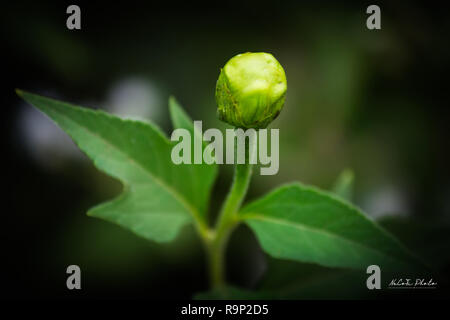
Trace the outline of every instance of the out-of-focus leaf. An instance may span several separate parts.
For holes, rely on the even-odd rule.
[[[356,299],[376,297],[376,292],[371,292],[367,289],[365,281],[368,276],[363,272],[358,273],[356,270],[330,270],[323,272],[325,270],[316,270],[318,273],[310,274],[314,269],[314,265],[310,271],[309,277],[297,277],[303,269],[302,264],[297,263],[299,266],[299,273],[291,274],[292,277],[289,283],[272,286],[262,286],[257,289],[251,290],[229,286],[224,288],[200,293],[195,296],[195,299],[204,300],[264,300],[268,299],[272,300],[277,299],[289,300],[296,299]]]
[[[414,252],[428,265],[433,269],[442,270],[450,265],[450,259],[449,255],[444,253],[450,252],[450,225],[430,221],[416,220],[413,218],[408,218],[393,216],[386,216],[378,220],[378,223],[402,241],[408,248]]]
[[[340,197],[346,200],[351,201],[353,196],[353,189],[354,175],[353,171],[349,169],[346,169],[341,172],[336,181],[331,191]]]
[[[111,176],[120,180],[124,185],[124,192],[114,200],[99,205],[89,210],[88,215],[98,217],[118,224],[147,239],[164,242],[174,239],[178,233],[180,228],[190,222],[194,222],[197,227],[204,231],[205,225],[204,217],[209,197],[209,190],[216,174],[206,165],[199,166],[195,172],[191,165],[175,165],[171,160],[171,150],[173,145],[155,125],[138,121],[124,120],[98,110],[91,110],[18,90],[19,95],[48,116],[65,131],[92,160],[97,168]]]
[[[232,286],[227,286],[222,288],[204,292],[196,294],[193,299],[200,300],[257,300],[274,299],[274,296],[272,292],[255,291],[239,288]]]
[[[366,281],[367,275],[365,270],[356,270],[329,268],[314,264],[285,260],[269,258],[268,261],[267,271],[258,287],[257,292],[270,292],[274,298],[287,299],[350,299],[369,298],[374,295],[366,288]]]
[[[366,269],[368,265],[376,264],[385,270],[404,270],[419,263],[414,257],[392,236],[374,222],[370,220],[358,209],[331,194],[297,183],[284,186],[274,191],[260,199],[249,204],[241,210],[240,217],[255,233],[265,251],[275,258],[287,259],[304,262],[311,262],[330,267],[340,267],[358,269]]]

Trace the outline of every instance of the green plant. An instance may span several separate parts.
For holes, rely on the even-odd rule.
[[[89,210],[88,215],[115,223],[146,239],[158,242],[174,241],[181,227],[192,223],[203,242],[208,256],[211,287],[219,291],[225,288],[224,254],[230,234],[238,224],[245,224],[253,231],[265,252],[274,258],[318,264],[322,266],[365,270],[368,265],[377,264],[385,270],[401,270],[418,265],[418,261],[395,238],[346,200],[335,194],[296,182],[282,186],[257,200],[241,207],[250,183],[252,169],[250,164],[236,164],[233,183],[216,222],[208,221],[208,208],[211,190],[217,174],[217,164],[187,164],[175,165],[170,157],[173,144],[157,126],[151,123],[121,119],[99,110],[91,110],[18,90],[17,94],[48,116],[67,133],[87,155],[98,169],[121,181],[124,187],[122,194],[113,200],[99,205]],[[277,91],[273,100],[270,96],[263,104],[248,104],[249,99],[238,105],[233,97],[222,98],[224,82],[224,71],[218,80],[219,115],[221,108],[255,108],[256,116],[249,117],[258,121],[236,122],[232,111],[224,112],[221,118],[236,125],[264,127],[279,114],[284,101],[286,86]],[[170,114],[174,128],[186,128],[195,137],[193,123],[175,99],[171,98],[169,102]],[[348,197],[351,174],[346,174],[336,188],[339,194]],[[235,95],[241,89],[234,87],[231,93]],[[264,90],[256,94],[268,94]],[[285,80],[283,71],[281,81]]]

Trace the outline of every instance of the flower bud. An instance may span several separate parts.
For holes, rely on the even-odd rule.
[[[218,115],[219,119],[236,127],[245,128],[264,128],[278,116],[284,104],[287,85],[285,73],[283,68],[280,64],[271,54],[262,52],[258,53],[246,53],[238,55],[229,60],[221,70],[216,87],[216,100],[218,107]]]

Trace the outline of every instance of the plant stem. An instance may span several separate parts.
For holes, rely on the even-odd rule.
[[[217,222],[207,247],[208,251],[210,279],[210,284],[212,288],[218,288],[223,287],[225,281],[224,276],[225,270],[225,264],[224,262],[226,246],[231,232],[239,221],[237,213],[247,192],[251,177],[252,170],[252,166],[249,162],[249,152],[254,149],[250,142],[245,144],[245,164],[237,164],[236,160],[233,182],[231,188],[219,214]],[[235,161],[237,158],[237,149],[235,146]]]

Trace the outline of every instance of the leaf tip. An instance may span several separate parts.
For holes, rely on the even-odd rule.
[[[16,88],[15,91],[18,96],[22,98],[23,98],[23,96],[25,92],[23,90]]]
[[[178,102],[176,98],[174,97],[176,96],[170,95],[169,98],[168,103],[169,101],[169,108],[171,109],[175,108],[178,104]]]
[[[353,170],[349,168],[347,168],[343,170],[341,174],[343,178],[351,182],[353,182],[354,178],[355,178],[355,174]]]

